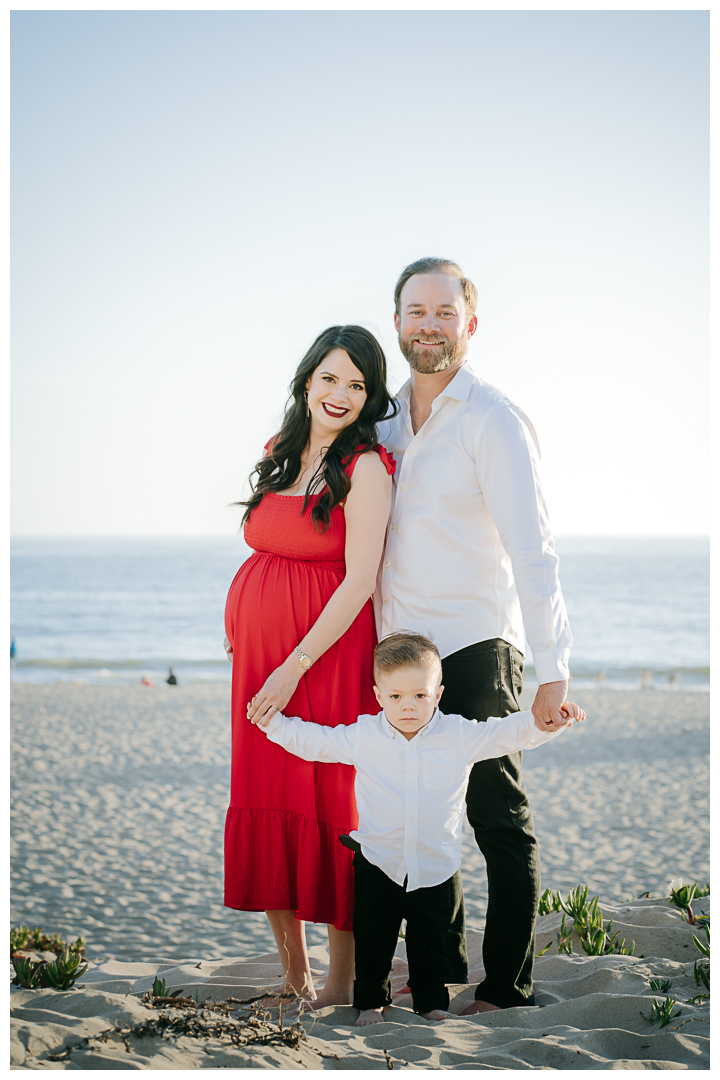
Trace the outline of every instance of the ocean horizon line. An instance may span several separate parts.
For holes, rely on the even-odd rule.
[[[10,542],[29,540],[201,540],[237,539],[241,537],[240,530],[224,533],[13,533],[9,535]],[[711,538],[710,533],[610,533],[594,532],[582,533],[556,532],[553,539],[608,540],[704,540],[709,542]]]

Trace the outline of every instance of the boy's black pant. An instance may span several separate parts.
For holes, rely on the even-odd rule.
[[[534,957],[534,933],[540,886],[540,864],[532,817],[520,774],[522,752],[477,763],[472,768],[466,797],[468,818],[486,863],[489,895],[483,949],[485,979],[476,989],[475,998],[503,1007],[534,1004],[532,977]],[[522,688],[523,657],[519,650],[500,638],[473,644],[443,659],[443,683],[445,688],[440,705],[443,712],[485,722],[489,716],[503,717],[520,709],[519,698]]]
[[[383,1007],[392,1003],[389,976],[402,919],[407,919],[406,944],[414,1011],[419,1013],[448,1008],[449,996],[445,983],[468,983],[464,904],[459,871],[442,884],[407,892],[406,883],[401,887],[357,851],[353,856],[356,901],[353,926],[356,974],[353,1005],[360,1010]]]

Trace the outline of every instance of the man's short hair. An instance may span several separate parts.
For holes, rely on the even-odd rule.
[[[384,638],[375,648],[373,666],[375,677],[405,667],[427,667],[436,665],[442,673],[441,657],[435,644],[426,636],[406,631],[399,631]]]
[[[477,303],[477,290],[470,280],[464,277],[461,269],[454,261],[435,257],[427,257],[415,261],[406,267],[402,272],[396,284],[394,296],[396,313],[400,315],[400,299],[402,290],[407,282],[412,276],[422,274],[444,274],[456,278],[460,281],[465,299],[467,313],[471,316],[475,314]]]

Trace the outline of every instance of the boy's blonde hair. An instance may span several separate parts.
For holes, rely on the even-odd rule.
[[[375,677],[405,667],[428,667],[437,665],[441,676],[442,672],[441,658],[438,650],[434,643],[426,636],[406,631],[399,631],[384,638],[375,648],[373,666]]]

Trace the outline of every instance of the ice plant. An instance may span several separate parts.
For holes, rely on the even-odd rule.
[[[704,984],[709,996],[710,986],[710,928],[708,924],[704,924],[707,942],[703,944],[694,934],[692,937],[693,942],[701,953],[704,959],[694,963],[694,974],[696,985]]]
[[[73,952],[67,947],[59,958],[54,961],[43,965],[39,975],[43,986],[61,990],[68,990],[73,988],[76,982],[88,969],[87,963],[80,969],[81,959],[79,953]]]
[[[670,881],[669,886],[671,902],[679,907],[683,916],[690,925],[695,925],[697,921],[692,911],[691,902],[696,897],[709,895],[709,885],[701,890],[697,881],[693,883],[688,882],[682,878],[677,878]]]
[[[671,1012],[677,1002],[668,995],[663,1003],[658,1003],[657,999],[653,998],[650,1016],[646,1016],[644,1013],[640,1012],[641,1017],[642,1016],[653,1024],[660,1024],[661,1027],[666,1027],[670,1020],[680,1016],[683,1010],[679,1009],[675,1013]]]

